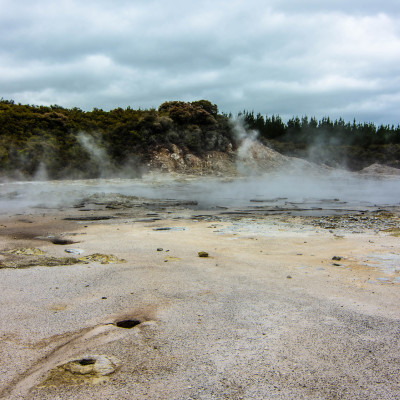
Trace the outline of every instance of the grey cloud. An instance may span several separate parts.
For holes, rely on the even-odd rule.
[[[50,2],[45,0],[34,2],[0,0],[2,11],[0,18],[0,78],[1,96],[28,103],[56,103],[67,106],[110,108],[121,106],[156,107],[164,101],[176,99],[189,100],[206,98],[218,104],[221,110],[236,112],[244,108],[263,113],[287,115],[328,115],[396,123],[400,89],[398,69],[400,54],[399,6],[393,1],[328,1],[269,1],[267,5],[262,0],[236,1],[210,1],[190,2],[179,0],[164,2],[160,0],[142,1],[70,1]]]
[[[274,8],[291,13],[304,13],[327,12],[345,12],[350,14],[363,15],[373,14],[385,12],[391,14],[395,13],[400,14],[398,0],[386,0],[382,1],[370,0],[355,0],[351,1],[345,0],[327,0],[323,1],[317,0],[304,0],[300,1],[294,0],[286,0],[282,1],[278,0],[273,0],[268,3],[273,4]]]

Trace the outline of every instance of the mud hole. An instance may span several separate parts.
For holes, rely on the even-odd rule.
[[[120,367],[121,363],[116,357],[104,355],[86,355],[81,358],[74,359],[51,370],[45,380],[36,387],[40,388],[64,385],[96,384],[106,381],[107,377],[116,371]]]
[[[130,329],[140,324],[141,322],[140,320],[134,319],[129,319],[125,320],[122,320],[115,323],[116,326],[120,328]]]
[[[54,238],[56,239],[52,239],[51,242],[56,245],[66,245],[78,243],[74,241],[66,239]]]

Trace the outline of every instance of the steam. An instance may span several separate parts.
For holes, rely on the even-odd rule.
[[[259,133],[255,130],[246,130],[243,124],[243,120],[239,119],[233,120],[233,129],[236,139],[239,144],[239,147],[237,153],[237,158],[243,161],[248,159],[251,155],[250,149],[254,144],[258,142],[258,137]]]
[[[81,146],[86,150],[90,157],[96,164],[104,167],[104,170],[109,170],[111,165],[109,157],[105,149],[101,148],[99,144],[95,139],[95,138],[82,132],[77,135],[77,139]]]
[[[35,173],[34,178],[35,181],[47,181],[48,179],[48,175],[46,167],[44,162],[41,162]]]
[[[238,145],[236,161],[236,167],[238,172],[244,176],[259,176],[268,173],[279,173],[283,177],[286,175],[295,175],[301,173],[303,177],[312,173],[317,174],[321,171],[321,167],[303,159],[283,155],[263,144],[258,140],[259,134],[257,130],[247,130],[243,124],[243,120],[240,118],[232,121],[232,125]]]
[[[400,176],[385,177],[367,176],[336,170],[329,172],[323,170],[318,173],[306,174],[300,169],[297,174],[289,174],[279,171],[258,176],[250,176],[232,179],[205,177],[178,177],[162,174],[149,174],[140,179],[123,179],[119,178],[79,180],[23,182],[0,183],[0,214],[10,212],[33,212],[33,208],[54,208],[69,207],[80,202],[84,198],[94,194],[107,194],[118,193],[124,195],[158,199],[169,199],[198,201],[198,209],[212,209],[219,210],[220,206],[240,210],[259,206],[266,207],[289,207],[309,210],[320,208],[324,210],[342,208],[355,210],[400,205]]]
[[[236,141],[238,145],[236,160],[236,167],[239,173],[243,175],[252,175],[255,171],[250,165],[253,160],[253,154],[251,150],[254,145],[258,143],[258,137],[259,133],[255,130],[247,130],[244,126],[243,119],[239,118],[230,121],[232,125]]]
[[[144,166],[133,156],[127,159],[121,167],[114,164],[106,150],[101,144],[100,140],[94,136],[82,132],[78,134],[77,139],[80,144],[87,153],[90,160],[97,170],[97,174],[99,178],[133,178],[140,177],[145,171]]]
[[[327,132],[326,135],[320,135],[313,138],[310,143],[307,144],[307,151],[306,155],[307,159],[313,162],[324,165],[327,160],[331,163],[329,165],[335,168],[344,168],[348,166],[348,161],[346,153],[338,155],[338,149],[340,149],[341,142],[339,138],[330,136]],[[332,150],[333,147],[336,150]],[[332,152],[335,151],[335,154]]]

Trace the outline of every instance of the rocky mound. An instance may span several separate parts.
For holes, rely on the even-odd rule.
[[[233,175],[237,174],[235,167],[235,153],[231,151],[227,152],[213,151],[206,152],[202,157],[200,157],[188,151],[185,151],[173,143],[170,151],[169,149],[162,147],[152,152],[150,161],[148,167],[152,170],[164,172],[172,172],[188,174],[203,175]]]
[[[375,163],[363,169],[359,172],[360,174],[373,175],[400,175],[400,169],[384,165],[377,163]]]
[[[247,175],[257,173],[272,172],[277,170],[290,172],[291,170],[306,169],[304,170],[315,169],[320,169],[321,167],[302,159],[286,156],[258,142],[254,141],[248,144],[243,143],[239,148],[235,156],[235,162],[236,168],[240,174]]]
[[[152,153],[150,161],[148,165],[151,170],[156,170],[164,172],[170,172],[200,175],[248,175],[257,174],[279,170],[318,169],[322,168],[305,160],[297,158],[285,156],[274,150],[258,142],[254,141],[248,142],[244,141],[240,147],[235,151],[230,150],[226,152],[213,151],[207,152],[201,157],[198,156],[175,145],[172,145],[172,149],[160,148]]]

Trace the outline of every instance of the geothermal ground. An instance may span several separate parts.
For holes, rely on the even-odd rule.
[[[11,207],[0,215],[0,272],[1,298],[0,397],[6,399],[373,399],[394,399],[400,397],[399,295],[400,291],[400,213],[398,205],[355,204],[343,200],[339,191],[337,197],[293,201],[289,198],[250,196],[247,205],[240,197],[237,205],[220,200],[213,206],[207,201],[207,182],[203,191],[193,191],[207,207],[186,195],[171,199],[104,193],[88,193],[85,198],[63,192],[65,205],[31,205],[37,190],[22,200],[17,186],[2,189]],[[42,202],[48,196],[40,188]]]

